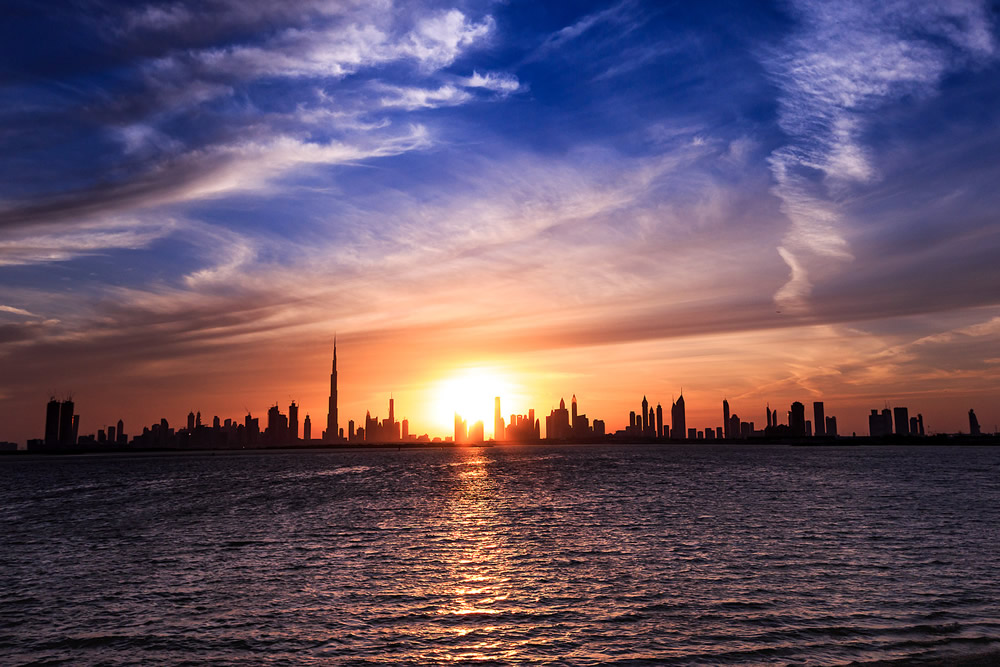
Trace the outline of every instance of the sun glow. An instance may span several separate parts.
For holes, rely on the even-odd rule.
[[[514,385],[503,372],[491,368],[471,367],[463,370],[438,382],[435,389],[434,413],[436,422],[443,424],[452,424],[456,412],[470,424],[477,421],[483,421],[487,435],[493,435],[494,397],[511,397],[515,392]]]

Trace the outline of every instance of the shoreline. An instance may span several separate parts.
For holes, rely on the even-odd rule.
[[[679,446],[718,447],[777,446],[814,448],[846,447],[959,446],[974,446],[983,447],[1000,446],[1000,434],[977,435],[955,434],[920,437],[897,437],[893,436],[873,438],[866,436],[823,438],[725,440],[659,440],[655,439],[547,440],[516,442],[453,443],[449,442],[323,443],[291,445],[278,445],[255,448],[233,447],[201,447],[179,448],[164,447],[96,446],[87,445],[68,448],[55,448],[21,449],[0,451],[0,457],[11,457],[35,455],[46,456],[77,456],[95,454],[160,454],[183,453],[232,453],[315,451],[343,451],[476,449],[499,447],[535,446],[546,447],[571,446],[654,446],[660,447]]]

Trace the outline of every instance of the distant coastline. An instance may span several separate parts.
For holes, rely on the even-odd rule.
[[[1000,446],[1000,434],[940,434],[923,437],[880,436],[852,436],[829,438],[806,438],[730,440],[700,440],[621,438],[610,437],[602,439],[516,441],[472,443],[436,442],[382,442],[362,443],[354,442],[271,445],[264,447],[147,447],[92,445],[78,445],[70,447],[0,450],[0,456],[75,456],[93,454],[172,453],[325,451],[420,450],[455,450],[489,448],[501,446],[537,446],[542,447],[611,445],[639,445],[655,447],[683,446],[712,447],[720,446],[739,447],[756,446],[817,447],[928,446]]]

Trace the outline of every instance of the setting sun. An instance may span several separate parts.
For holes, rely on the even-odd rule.
[[[506,374],[493,368],[471,367],[462,370],[439,381],[435,387],[434,416],[436,422],[443,425],[449,425],[453,423],[454,414],[457,413],[470,424],[480,420],[484,422],[487,433],[493,435],[494,397],[511,396],[515,388]]]

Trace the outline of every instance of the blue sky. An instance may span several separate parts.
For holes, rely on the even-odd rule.
[[[8,439],[35,437],[49,393],[74,393],[90,431],[127,413],[138,423],[187,412],[187,405],[232,416],[292,397],[321,414],[330,334],[336,330],[348,349],[346,410],[357,417],[392,389],[412,403],[418,424],[429,411],[419,399],[438,376],[467,363],[510,368],[521,400],[540,410],[572,391],[590,396],[612,425],[628,415],[621,395],[680,388],[703,402],[707,426],[723,394],[762,414],[765,401],[832,399],[860,432],[866,407],[893,400],[934,415],[942,431],[959,429],[968,406],[997,421],[1000,308],[998,33],[996,9],[984,2],[578,3],[481,2],[68,2],[52,7],[14,0],[0,29],[0,421]]]

